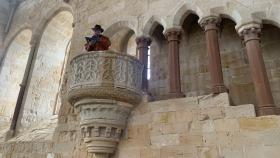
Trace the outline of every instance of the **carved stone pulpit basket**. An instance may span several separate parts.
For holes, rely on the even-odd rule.
[[[141,102],[142,97],[142,93],[141,89],[143,65],[135,58],[131,56],[110,51],[99,51],[95,52],[84,53],[73,58],[70,64],[71,69],[69,76],[68,101],[74,106],[76,112],[78,112],[80,116],[80,121],[81,133],[85,144],[86,144],[88,152],[93,153],[98,157],[107,158],[110,154],[114,153],[120,139],[120,137],[126,127],[128,117],[132,109]]]

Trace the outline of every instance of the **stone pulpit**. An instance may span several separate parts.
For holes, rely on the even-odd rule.
[[[98,157],[103,158],[108,158],[110,154],[114,153],[123,132],[126,127],[127,121],[128,118],[132,109],[141,102],[142,96],[141,88],[143,65],[135,58],[131,56],[110,51],[97,51],[84,53],[75,57],[71,61],[70,66],[68,94],[68,99],[72,106],[74,106],[75,110],[80,116],[80,127],[83,140],[87,147],[88,152],[93,153]]]

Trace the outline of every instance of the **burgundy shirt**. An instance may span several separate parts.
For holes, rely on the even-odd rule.
[[[111,45],[111,43],[108,37],[101,35],[100,40],[100,41],[94,44],[90,42],[85,44],[85,49],[88,51],[97,51],[108,50],[110,45]]]

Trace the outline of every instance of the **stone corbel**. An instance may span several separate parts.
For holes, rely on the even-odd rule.
[[[123,132],[126,127],[127,121],[131,111],[135,106],[139,104],[142,99],[142,90],[141,92],[142,78],[143,64],[134,57],[127,55],[110,51],[98,51],[94,52],[84,53],[73,58],[70,63],[69,81],[68,94],[68,99],[71,104],[80,117],[80,121],[81,135],[89,153],[94,153],[97,158],[107,158],[114,153]]]

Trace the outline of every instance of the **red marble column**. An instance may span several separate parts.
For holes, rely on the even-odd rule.
[[[213,94],[217,94],[227,92],[227,89],[224,84],[223,77],[221,62],[220,52],[218,40],[218,27],[220,22],[220,18],[218,17],[213,16],[204,18],[200,21],[200,25],[204,28],[205,32],[207,46],[207,50],[209,59],[209,65],[208,67],[210,72],[211,78],[212,88],[212,92]]]
[[[175,98],[182,97],[186,96],[181,92],[180,70],[179,45],[181,37],[182,31],[180,28],[174,28],[167,29],[165,33],[166,38],[168,41],[168,64],[169,84],[169,92],[168,97],[171,98]]]
[[[258,116],[271,115],[275,115],[276,113],[276,108],[273,99],[272,93],[270,87],[264,62],[261,50],[260,41],[260,37],[261,29],[260,25],[250,25],[252,26],[243,27],[243,28],[239,30],[240,35],[244,38],[244,40],[246,47],[249,63],[251,74],[253,81],[255,89],[258,104],[256,108],[257,114]]]
[[[142,88],[144,92],[147,92],[148,90],[147,68],[148,66],[148,53],[149,47],[152,41],[151,38],[143,36],[141,36],[136,38],[137,48],[139,58],[140,62],[144,65],[144,68],[142,78]]]

